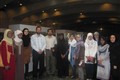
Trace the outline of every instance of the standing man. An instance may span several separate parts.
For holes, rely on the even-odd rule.
[[[53,30],[52,29],[48,29],[47,32],[48,33],[46,37],[45,36],[46,40],[46,66],[47,74],[49,75],[50,74],[54,75],[55,73],[56,68],[55,65],[56,60],[55,59],[55,46],[57,43],[56,37],[54,36],[53,35]]]
[[[31,36],[31,46],[33,50],[32,49],[32,53],[33,57],[32,55],[33,59],[33,79],[36,80],[37,76],[38,63],[39,65],[39,77],[40,79],[44,70],[44,52],[46,45],[45,38],[41,33],[42,28],[39,26],[37,26],[36,29],[36,33],[35,34]]]

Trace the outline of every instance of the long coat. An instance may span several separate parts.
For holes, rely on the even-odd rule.
[[[23,60],[24,62],[23,57],[23,46],[21,45],[22,46],[18,45],[20,46],[15,45],[15,49],[16,59],[16,73],[15,80],[24,80],[24,63]]]
[[[1,43],[1,51],[0,49],[3,63],[4,66],[8,66],[11,68],[8,70],[2,69],[3,71],[3,79],[1,80],[15,80],[15,58],[13,45],[8,44],[7,42],[3,40]]]

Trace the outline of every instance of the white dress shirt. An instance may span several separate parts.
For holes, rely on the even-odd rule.
[[[46,46],[45,37],[41,34],[39,35],[35,34],[31,36],[31,45],[32,49],[33,49],[38,52],[40,51],[38,50],[40,50],[44,51]]]
[[[56,37],[54,36],[47,36],[45,37],[46,41],[46,49],[50,49],[54,47],[55,47],[55,46],[57,43]]]

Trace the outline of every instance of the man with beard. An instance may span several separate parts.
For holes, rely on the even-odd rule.
[[[36,28],[36,33],[35,34],[31,36],[31,46],[33,50],[32,50],[33,64],[33,79],[36,80],[37,80],[37,75],[38,63],[39,65],[39,77],[40,79],[44,70],[44,53],[43,53],[46,46],[45,37],[40,33],[42,29],[40,28],[42,27],[38,26]]]
[[[54,36],[53,35],[53,30],[52,29],[48,29],[47,32],[47,36],[45,37],[46,41],[46,66],[47,74],[50,75],[54,75],[55,73],[56,68],[55,65],[56,60],[55,59],[55,46],[57,43],[56,37]]]

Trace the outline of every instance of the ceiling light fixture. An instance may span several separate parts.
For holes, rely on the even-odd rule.
[[[82,11],[80,14],[81,15],[83,15]]]
[[[44,13],[46,11],[41,11]]]
[[[6,5],[5,3],[4,7],[8,6]]]
[[[54,11],[57,11],[57,9],[54,9]]]
[[[94,24],[96,24],[96,21],[91,22]]]
[[[103,28],[98,29],[101,31],[103,31]]]
[[[38,22],[43,22],[41,20]]]
[[[51,24],[56,25],[56,23],[54,22]]]
[[[22,6],[24,4],[21,3],[18,5]]]

